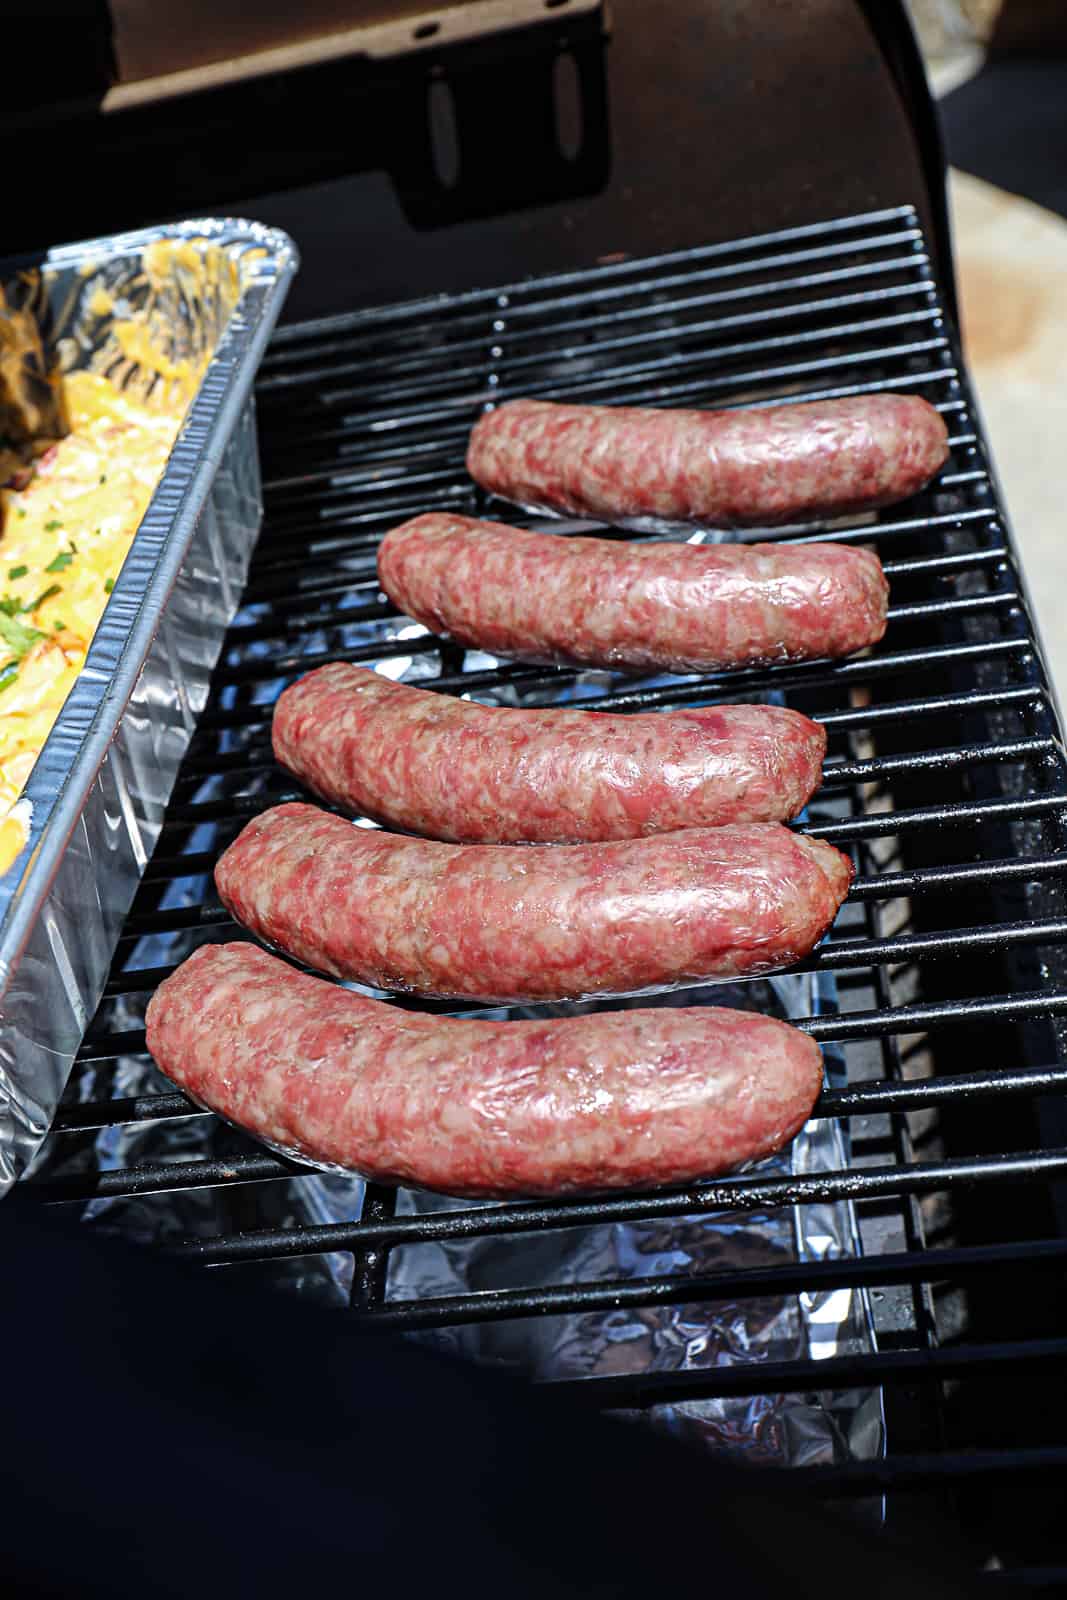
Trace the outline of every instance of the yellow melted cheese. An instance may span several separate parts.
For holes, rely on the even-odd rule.
[[[0,872],[6,871],[26,842],[25,821],[12,810],[82,665],[110,594],[178,433],[185,404],[163,412],[127,397],[105,377],[83,372],[68,374],[63,381],[71,432],[41,457],[31,482],[22,491],[4,490],[0,566],[0,740]],[[27,638],[25,628],[42,635]]]

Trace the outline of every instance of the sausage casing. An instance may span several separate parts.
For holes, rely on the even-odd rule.
[[[841,544],[692,545],[674,542],[621,541],[543,534],[446,513],[427,513],[389,531],[378,551],[379,581],[393,603],[434,632],[500,656],[638,671],[696,672],[847,655],[877,642],[885,632],[889,589],[878,558],[868,550]]]
[[[566,707],[523,709],[489,707],[402,685],[359,666],[331,662],[288,687],[277,701],[273,722],[273,749],[279,761],[330,802],[415,833],[458,842],[572,842],[631,838],[684,827],[789,819],[802,808],[820,781],[827,736],[818,724],[784,707],[754,705],[696,708],[632,715],[588,712]]]
[[[309,805],[291,804],[271,809],[247,825],[216,865],[216,883],[224,903],[247,928],[311,967],[383,989],[502,1003],[557,1001],[768,973],[806,957],[832,922],[852,878],[851,862],[832,846],[771,823],[685,831],[614,843],[529,847],[446,844],[367,830]]]
[[[467,461],[470,476],[492,493],[527,507],[645,526],[698,523],[723,528],[776,526],[818,515],[833,516],[884,506],[916,493],[943,467],[948,455],[947,429],[938,412],[919,396],[883,394],[719,412],[583,406],[524,399],[507,402],[484,414],[472,432]]]
[[[629,1010],[542,1021],[435,1018],[412,1014],[299,973],[255,946],[235,944],[203,946],[161,985],[147,1009],[147,1045],[162,1071],[196,1100],[274,1147],[314,1163],[460,1196],[505,1198],[652,1188],[712,1177],[777,1150],[796,1134],[809,1115],[821,1085],[821,1053],[808,1035],[769,1017],[711,1007]]]

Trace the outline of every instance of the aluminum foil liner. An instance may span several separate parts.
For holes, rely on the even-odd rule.
[[[82,1036],[99,1000],[119,931],[159,831],[175,775],[203,704],[225,630],[237,607],[262,516],[252,394],[253,377],[297,263],[296,249],[285,234],[242,220],[195,220],[55,249],[40,264],[42,329],[63,370],[90,367],[146,398],[162,383],[188,381],[192,397],[181,433],[115,587],[84,667],[29,778],[23,802],[30,812],[29,842],[0,885],[0,1194],[23,1172],[48,1130]],[[116,337],[116,319],[136,321],[154,355],[168,356],[170,378]],[[0,283],[16,297],[25,278],[0,266]],[[213,357],[198,385],[190,377],[207,356]]]
[[[717,1304],[693,1304],[518,1320],[410,1335],[458,1355],[543,1379],[714,1367],[718,1365],[863,1352],[875,1346],[866,1294],[847,1290]],[[404,1299],[513,1286],[558,1285],[857,1255],[861,1245],[851,1204],[837,1203],[562,1230],[548,1234],[403,1246],[390,1254],[388,1298]],[[758,1461],[792,1465],[875,1457],[884,1445],[880,1390],[775,1395],[663,1406],[653,1413],[656,1424]],[[146,1242],[213,1236],[225,1228],[336,1222],[359,1217],[365,1190],[358,1179],[322,1172],[244,1190],[243,1210],[226,1192],[197,1190],[92,1202],[85,1214],[94,1224]],[[733,1005],[791,1018],[837,1009],[833,976],[822,972],[683,990],[659,998],[539,1008],[537,1014],[655,1003]],[[249,1148],[239,1135],[212,1117],[109,1129],[97,1137],[90,1161],[109,1169],[149,1161],[180,1161]],[[350,1254],[339,1253],[233,1268],[328,1305],[347,1306],[354,1268]],[[783,1174],[838,1170],[848,1162],[845,1130],[832,1120],[810,1122],[790,1147],[760,1169]],[[318,651],[422,637],[425,631],[405,618],[332,627],[306,640],[305,649]],[[144,1056],[121,1061],[113,1078],[86,1076],[79,1087],[86,1097],[151,1093],[167,1085]],[[477,697],[516,705],[580,700],[610,683],[609,675],[590,672],[565,685],[518,693],[507,687]],[[185,933],[143,939],[129,958],[136,967],[181,960],[205,935]],[[383,656],[377,669],[408,682],[431,679],[437,670],[432,655]],[[169,883],[162,906],[199,905],[212,894],[207,876]],[[408,1215],[473,1204],[402,1190],[398,1208]],[[144,998],[128,997],[107,1021],[110,1028],[138,1027],[143,1017]],[[224,771],[204,781],[190,798],[221,799],[234,781]],[[844,1056],[831,1045],[824,1052],[830,1082],[844,1082]],[[193,851],[221,849],[208,822],[187,843]],[[256,686],[257,704],[271,703],[285,685],[280,679]],[[264,658],[270,643],[252,642],[228,660]],[[494,665],[492,658],[467,652],[466,665],[474,671]],[[240,619],[254,621],[257,609],[250,605]],[[271,777],[260,780],[268,805]],[[502,1008],[482,1015],[522,1015]]]
[[[818,1359],[872,1348],[872,1328],[864,1295],[845,1292],[610,1310],[460,1327],[420,1336],[458,1355],[544,1380],[704,1369],[763,1360]],[[741,1212],[579,1228],[549,1235],[465,1240],[404,1247],[391,1255],[388,1297],[403,1300],[483,1290],[669,1276],[837,1257],[859,1253],[858,1232],[850,1205],[832,1204],[767,1212]],[[685,1402],[645,1412],[657,1425],[714,1447],[728,1448],[759,1464],[806,1465],[868,1456],[880,1452],[882,1437],[880,1393],[782,1394]],[[662,1003],[726,1005],[786,1018],[817,1013],[833,1002],[832,986],[806,975],[674,993]],[[788,1149],[757,1168],[771,1176],[840,1169],[847,1159],[841,1129],[830,1121],[812,1121]],[[397,1208],[404,1214],[439,1211],[468,1203],[405,1190]],[[841,1057],[826,1051],[830,1081],[845,1081]]]

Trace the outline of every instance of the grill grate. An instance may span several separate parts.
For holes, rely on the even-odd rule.
[[[152,859],[44,1157],[16,1200],[90,1203],[197,1190],[213,1218],[209,1237],[165,1242],[204,1264],[258,1263],[344,1251],[356,1259],[351,1315],[360,1326],[412,1329],[626,1305],[707,1302],[831,1288],[872,1288],[878,1349],[818,1363],[797,1360],[572,1383],[588,1403],[633,1407],[673,1398],[881,1384],[908,1395],[887,1461],[806,1470],[827,1494],[952,1486],[954,1508],[981,1522],[986,1484],[1016,1466],[1063,1466],[1062,1432],[1024,1431],[1003,1451],[953,1409],[952,1390],[1022,1373],[1044,1386],[1045,1418],[1059,1418],[1067,1338],[1046,1308],[1067,1256],[1060,1184],[1067,1180],[1067,1120],[1058,1109],[1067,1078],[1057,1017],[1067,1015],[1066,772],[1056,716],[969,389],[913,212],[901,207],[831,224],[283,328],[266,357],[258,390],[266,479],[266,522],[247,591]],[[390,525],[435,506],[522,520],[471,485],[462,465],[467,432],[484,404],[520,394],[664,405],[756,404],[775,397],[818,398],[896,389],[924,394],[950,425],[952,464],[932,488],[905,507],[769,536],[873,543],[891,575],[893,606],[885,643],[864,659],[723,674],[645,686],[602,675],[581,677],[584,705],[627,710],[777,694],[823,720],[831,736],[826,781],[803,826],[853,851],[859,874],[837,930],[804,966],[837,974],[841,1012],[801,1021],[816,1038],[845,1047],[850,1086],[825,1091],[817,1115],[850,1119],[853,1159],[847,1170],[790,1177],[744,1175],[667,1194],[397,1216],[391,1193],[371,1187],[359,1222],[309,1224],[291,1199],[308,1180],[300,1168],[225,1130],[174,1091],[129,1094],[126,1064],[143,1053],[142,1006],[158,982],[199,941],[236,935],[209,882],[215,858],[251,814],[299,793],[269,758],[270,705],[286,681],[325,660],[425,661],[424,685],[448,693],[552,695],[582,675],[557,669],[473,663],[413,625],[401,631],[374,578],[375,545]],[[866,1252],[862,1258],[385,1302],[388,1253],[408,1242],[526,1234],[590,1223],[804,1205],[841,1198],[856,1202]],[[115,1162],[111,1135],[173,1123],[187,1132],[181,1149]],[[1004,1295],[1031,1306],[1029,1321],[1005,1314]]]

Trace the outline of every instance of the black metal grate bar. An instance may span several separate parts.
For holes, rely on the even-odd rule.
[[[973,998],[926,1004],[901,1005],[797,1020],[795,1024],[821,1043],[846,1042],[864,1038],[882,1038],[952,1025],[971,1026],[980,1023],[1016,1022],[1051,1016],[1067,1015],[1067,989]],[[129,1029],[116,1033],[91,1028],[79,1053],[79,1061],[112,1061],[127,1054],[144,1051],[144,1030]],[[442,1012],[459,1009],[445,1002],[424,1002],[423,1009]],[[151,983],[133,985],[133,992],[151,992]],[[162,976],[174,969],[157,969]],[[464,1014],[477,1014],[466,1006]]]
[[[1021,945],[1046,945],[1067,942],[1067,917],[994,924],[976,928],[961,928],[909,936],[897,935],[889,939],[829,938],[814,955],[791,967],[793,972],[830,971],[881,964],[898,964],[921,958],[967,957],[987,948],[999,950]],[[153,990],[176,968],[169,966],[133,970],[112,981],[107,994],[127,994]],[[198,926],[217,926],[230,920],[224,915],[209,914],[201,914]]]
[[[992,1072],[965,1073],[946,1078],[930,1078],[901,1083],[875,1081],[840,1090],[824,1090],[812,1114],[816,1117],[855,1115],[874,1110],[904,1110],[946,1104],[957,1098],[973,1100],[1019,1094],[1035,1094],[1067,1089],[1067,1067],[1003,1069]],[[77,1103],[60,1108],[52,1127],[55,1133],[78,1133],[110,1126],[120,1117],[124,1124],[190,1117],[208,1117],[212,1114],[194,1105],[179,1091],[106,1101]],[[128,1043],[129,1049],[143,1042],[143,1034]]]
[[[998,1450],[947,1452],[941,1455],[898,1454],[879,1462],[833,1466],[814,1466],[798,1470],[791,1477],[798,1486],[821,1496],[838,1495],[860,1496],[926,1487],[940,1483],[959,1483],[968,1479],[1014,1479],[1018,1474],[1060,1472],[1067,1468],[1067,1447],[1006,1448]],[[758,1490],[758,1482],[753,1482],[753,1489]],[[1017,1577],[1014,1572],[1004,1577]]]
[[[843,785],[871,781],[895,775],[906,775],[927,768],[942,772],[953,767],[970,767],[982,761],[1016,760],[1029,756],[1057,757],[1057,740],[1047,736],[986,744],[976,744],[849,761],[840,757],[831,757],[824,770],[824,792]],[[264,740],[222,757],[213,766],[205,756],[186,763],[183,776],[179,781],[178,792],[200,786],[205,771],[252,777],[277,770],[269,745]],[[204,814],[202,806],[171,812],[182,820]],[[236,802],[245,797],[238,791],[229,798]]]
[[[974,863],[902,873],[884,873],[856,879],[851,888],[852,899],[886,899],[906,895],[910,898],[928,891],[975,887],[1015,881],[1027,882],[1067,873],[1067,860],[1057,854],[1052,856]],[[122,938],[131,943],[151,933],[169,933],[181,930],[231,924],[230,916],[220,904],[206,903],[162,912],[132,912],[126,923]],[[213,854],[190,857],[193,865],[186,870],[209,871],[215,862]]]
[[[395,1300],[359,1314],[356,1323],[369,1331],[396,1329],[411,1331],[550,1314],[561,1315],[666,1305],[683,1305],[736,1301],[748,1298],[825,1292],[832,1289],[884,1288],[897,1283],[964,1281],[971,1277],[1018,1270],[1032,1276],[1035,1269],[1062,1270],[1065,1258],[1064,1241],[1031,1241],[1022,1260],[1016,1247],[974,1247],[964,1250],[909,1251],[868,1261],[810,1262],[759,1271],[741,1271],[689,1276],[653,1276],[639,1280],[620,1279],[532,1290],[492,1290],[411,1301]],[[255,1260],[253,1239],[244,1260]],[[177,1252],[187,1258],[198,1259],[189,1249]],[[350,1237],[336,1247],[354,1246]]]
[[[1000,1376],[1024,1365],[1031,1376],[1056,1375],[1067,1356],[1067,1339],[1007,1340],[996,1344],[894,1351],[884,1350],[872,1355],[828,1358],[820,1364],[822,1380],[830,1387],[859,1387],[865,1384],[928,1381],[944,1382],[948,1378]],[[566,1391],[576,1402],[602,1409],[646,1407],[670,1402],[684,1393],[689,1400],[747,1394],[772,1394],[808,1391],[812,1383],[810,1362],[765,1362],[740,1369],[724,1365],[698,1373],[656,1372],[633,1378],[566,1379],[553,1383],[553,1388]]]

